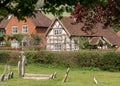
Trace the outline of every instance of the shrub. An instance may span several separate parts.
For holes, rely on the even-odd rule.
[[[82,67],[98,67],[100,64],[100,60],[102,56],[101,56],[99,52],[81,52],[83,53],[79,53],[78,60],[79,66]]]
[[[26,51],[24,55],[26,56],[28,64],[29,63],[36,63],[47,64],[51,64],[55,66],[61,65],[62,66],[70,67],[77,66],[81,68],[85,68],[83,67],[89,68],[87,67],[92,68],[98,68],[103,70],[112,71],[120,71],[120,52],[116,52],[102,51],[104,52],[100,51],[91,51],[93,52],[87,51],[73,51],[75,52],[69,51],[63,51],[59,52],[55,51],[57,52],[47,51],[42,50],[40,51]],[[4,63],[6,62],[13,63],[17,63],[19,54],[20,54],[19,52],[7,51],[3,51],[1,52],[0,50],[0,62]]]
[[[53,58],[53,64],[58,65],[63,65],[68,67],[72,66],[76,66],[78,61],[77,60],[77,52],[70,52],[64,51],[62,52],[52,52]]]
[[[32,62],[36,63],[40,63],[51,64],[53,59],[52,58],[52,54],[51,56],[50,52],[45,51],[41,51],[33,52],[34,51],[30,52],[32,51],[28,51],[24,53],[26,54],[25,55],[28,60],[29,63],[33,63]]]
[[[116,70],[120,71],[120,53],[118,52],[107,52],[103,54],[103,58],[101,60],[102,66],[100,68],[104,70],[115,71]]]
[[[0,54],[0,63],[7,63],[9,55],[8,52],[1,51]]]
[[[86,52],[80,51],[76,52],[68,51],[69,52],[65,51],[58,52],[56,51],[57,52],[53,51],[55,52],[45,51],[40,51],[36,52],[29,52],[27,55],[28,60],[32,62],[46,64],[52,64],[58,66],[58,65],[70,67],[73,66],[77,66],[81,68],[84,67],[92,67],[92,68],[94,67],[99,68],[103,70],[116,71],[120,71],[120,52],[107,52],[103,51],[105,52],[95,51],[91,52],[85,51]],[[29,59],[28,57],[29,55]]]
[[[28,63],[32,63],[35,62],[34,59],[36,57],[36,53],[32,51],[29,51],[25,52],[25,55]]]

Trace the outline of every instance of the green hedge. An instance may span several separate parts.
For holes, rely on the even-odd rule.
[[[20,53],[17,51],[8,51],[4,50],[6,51],[0,51],[0,65],[1,63],[4,64],[2,63],[7,64],[17,64],[17,63],[19,59],[18,56],[19,58]]]
[[[31,52],[30,51],[25,53],[29,63],[37,63],[52,64],[58,66],[56,65],[68,66],[66,67],[71,66],[77,66],[81,68],[84,67],[94,67],[99,68],[103,70],[116,71],[120,71],[120,52],[116,52],[104,51],[105,52],[99,51],[94,51],[90,52],[86,51],[85,52],[81,51],[75,52],[51,52],[47,51]]]
[[[28,64],[29,63],[36,63],[47,64],[51,64],[57,67],[58,65],[70,67],[72,66],[76,66],[81,68],[84,67],[89,67],[98,68],[103,70],[112,71],[120,71],[120,52],[102,51],[80,51],[70,52],[72,51],[66,52],[68,51],[58,52],[42,51],[25,51],[25,54],[24,55],[26,56]],[[1,62],[3,63],[7,62],[8,63],[17,63],[18,59],[18,56],[21,54],[18,52],[13,52],[11,51],[7,52],[3,51],[1,52],[0,50],[0,64]]]
[[[8,52],[1,51],[0,54],[0,63],[6,63],[8,58],[9,57]]]

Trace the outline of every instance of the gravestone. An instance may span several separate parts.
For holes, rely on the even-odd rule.
[[[94,78],[93,79],[95,84],[98,84],[98,81],[94,75]]]
[[[14,76],[13,72],[10,73],[12,79]]]
[[[64,77],[62,82],[66,82],[66,81],[68,77],[69,71],[70,73],[70,68],[68,68],[65,75],[64,76]]]
[[[11,77],[10,73],[8,73],[7,78],[7,80],[11,79]]]
[[[22,70],[22,76],[24,76],[25,72],[25,56],[23,56],[22,59],[22,67],[21,72]]]
[[[56,72],[54,72],[53,77],[53,79],[56,78]]]
[[[22,74],[20,73],[22,73],[21,70],[22,65],[21,61],[18,61],[18,75],[20,78]]]
[[[0,78],[0,81],[4,81],[5,79],[5,74],[2,74]]]

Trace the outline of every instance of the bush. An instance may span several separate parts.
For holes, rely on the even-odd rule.
[[[0,54],[0,63],[7,63],[9,55],[8,52],[1,51]]]
[[[16,64],[18,61],[19,52],[18,52],[14,51],[16,52],[12,51],[13,52],[9,51],[0,51],[0,63],[9,64]]]
[[[88,68],[98,68],[103,70],[112,71],[120,71],[120,52],[116,52],[102,51],[104,52],[100,51],[73,51],[75,52],[69,51],[63,51],[59,52],[55,51],[57,52],[47,51],[42,50],[40,51],[26,51],[24,55],[26,56],[28,64],[29,63],[36,63],[47,64],[51,64],[57,67],[58,66],[74,67],[76,66],[82,68],[86,67],[86,68],[90,67]],[[9,51],[9,52],[6,51],[2,52],[0,51],[0,62],[2,62],[17,63],[18,61],[18,57],[20,53],[18,52]]]
[[[32,62],[36,63],[40,63],[51,64],[53,59],[52,60],[52,56],[49,52],[45,51],[41,51],[35,52],[28,51],[30,52],[25,52],[25,55],[28,60],[29,63],[33,63]]]
[[[120,53],[118,52],[107,52],[103,54],[103,58],[101,60],[102,66],[100,68],[104,70],[115,71],[116,70],[120,71]]]

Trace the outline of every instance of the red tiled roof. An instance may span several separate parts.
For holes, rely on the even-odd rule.
[[[116,33],[119,38],[120,36],[120,31],[119,31]]]
[[[0,23],[0,28],[5,28],[8,23],[10,19],[3,19]]]
[[[104,39],[105,40],[111,44],[112,45],[120,45],[120,40],[118,36],[116,34],[112,28],[113,27],[107,26],[109,27],[103,27],[105,26],[101,23],[97,23],[93,29],[93,33],[94,32],[92,35],[90,32],[87,33],[84,33],[86,32],[81,30],[81,29],[84,25],[84,22],[82,22],[75,24],[70,24],[74,22],[73,19],[72,19],[68,17],[63,17],[61,20],[57,19],[53,20],[56,21],[57,20],[61,22],[62,25],[66,31],[67,33],[68,31],[69,36],[83,36],[98,37],[103,37]],[[47,34],[51,28],[50,28],[49,28],[46,33],[46,36]],[[51,26],[50,27],[53,25],[51,23]],[[91,34],[87,34],[89,33],[90,33]],[[54,22],[53,23],[54,25]]]
[[[38,11],[35,15],[35,17],[30,18],[33,23],[36,27],[49,27],[49,26],[51,22],[51,20],[43,14],[39,12]],[[1,21],[0,24],[0,28],[5,28],[8,23],[10,19],[5,19]]]
[[[51,25],[51,20],[43,14],[39,12],[38,12],[34,15],[37,17],[32,17],[31,20],[34,24],[36,27],[49,27],[50,23]]]
[[[101,37],[93,37],[89,40],[89,44],[92,45],[97,45],[98,44]]]

